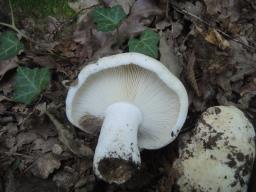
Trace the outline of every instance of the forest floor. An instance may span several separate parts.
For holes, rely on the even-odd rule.
[[[256,2],[249,0],[166,0],[129,0],[125,1],[115,0],[81,0],[76,3],[72,2],[71,9],[66,0],[57,1],[43,0],[41,5],[30,0],[12,0],[13,10],[16,26],[27,37],[20,36],[24,49],[16,56],[0,62],[0,192],[23,192],[43,191],[54,192],[58,191],[77,192],[103,191],[112,192],[121,192],[138,191],[151,192],[155,191],[164,192],[175,191],[173,174],[171,170],[173,160],[178,157],[177,150],[179,139],[167,146],[159,150],[149,151],[145,150],[141,153],[142,161],[142,168],[131,180],[122,185],[112,185],[99,180],[94,176],[92,168],[92,159],[98,136],[91,136],[79,130],[70,124],[65,115],[65,100],[69,86],[76,78],[80,70],[87,64],[101,57],[129,51],[128,42],[130,38],[137,38],[147,28],[159,34],[159,46],[156,58],[177,74],[187,89],[190,105],[187,120],[182,130],[181,135],[194,128],[199,115],[209,107],[217,105],[233,105],[243,110],[251,121],[256,125]],[[49,68],[51,80],[44,90],[29,105],[15,101],[16,70],[18,66],[32,68]],[[111,7],[119,4],[127,15],[117,30],[106,32],[100,32],[89,14],[98,6]],[[11,13],[8,1],[0,0],[0,22],[10,23]],[[254,169],[249,191],[256,191],[256,171]],[[12,30],[10,27],[0,26],[0,33]]]

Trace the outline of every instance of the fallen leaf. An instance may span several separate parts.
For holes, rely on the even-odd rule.
[[[17,142],[16,145],[19,149],[20,148],[24,145],[32,143],[37,137],[38,136],[34,133],[28,132],[22,132],[18,134],[16,138],[17,141],[15,142]]]
[[[48,69],[46,68],[40,69],[34,68],[36,69],[32,69],[25,67],[19,67],[17,70],[16,80],[15,91],[15,101],[22,102],[26,104],[30,104],[41,92],[44,89],[48,86],[50,79],[50,73]]]
[[[167,39],[168,38],[167,33],[162,32],[160,36],[159,50],[160,54],[160,60],[175,76],[179,77],[180,74],[182,70],[182,66],[180,64],[176,55],[175,54],[174,49],[173,42],[171,38]]]
[[[77,0],[79,1],[69,2],[68,1],[69,6],[75,11],[78,13],[79,12],[90,8],[98,4],[99,4],[98,0]]]
[[[151,24],[153,20],[156,16],[160,16],[164,14],[164,11],[160,9],[157,5],[157,2],[153,0],[137,0],[133,5],[129,15],[127,19],[124,20],[119,28],[119,31],[122,36],[127,37],[135,36],[139,34],[145,30],[145,26],[147,26]]]
[[[189,82],[199,98],[201,95],[201,91],[200,93],[199,89],[195,75],[195,73],[194,69],[196,60],[195,53],[193,52],[189,54],[187,67],[186,71],[187,69],[187,78],[189,81]]]
[[[1,80],[5,74],[7,72],[12,69],[16,68],[18,66],[17,61],[17,57],[13,57],[15,58],[7,59],[9,60],[0,61],[0,82]]]
[[[255,66],[256,60],[256,53],[254,52],[251,53],[245,50],[241,44],[234,42],[230,42],[231,46],[231,51],[230,56],[231,54],[231,59],[230,63],[233,65],[236,70],[236,72],[230,78],[231,81],[234,82],[243,79],[245,75],[249,75],[255,73],[256,71],[256,64]]]
[[[49,175],[54,172],[55,169],[59,169],[61,165],[61,162],[56,158],[55,157],[52,153],[48,153],[41,157],[37,160],[36,160],[34,165],[31,169],[31,172],[36,176],[40,177],[44,179],[48,178]]]
[[[253,92],[256,92],[256,78],[254,77],[255,78],[251,78],[251,80],[243,86],[241,87],[240,91],[240,95],[243,96],[246,94]]]
[[[124,0],[126,1],[122,0],[103,0],[105,4],[106,4],[110,7],[114,7],[112,6],[118,5],[122,6],[122,7],[127,15],[128,14],[129,14],[131,8],[135,2],[135,0]]]
[[[155,24],[157,25],[155,26],[157,30],[163,31],[164,30],[167,28],[171,27],[172,26],[173,28],[172,23],[169,22],[165,20],[164,20],[162,21],[161,21]]]
[[[195,1],[194,3],[189,1],[184,1],[186,2],[179,1],[178,5],[179,9],[184,10],[190,14],[194,15],[195,16],[200,17],[203,12],[203,8],[204,8],[203,4],[199,1]],[[184,16],[187,18],[191,20],[193,20],[193,16],[192,18],[189,16]]]
[[[50,138],[46,140],[45,140],[41,138],[38,138],[34,140],[33,143],[33,147],[31,149],[34,151],[38,151],[38,150],[42,153],[44,153],[52,151],[52,149],[54,145],[59,143],[57,139],[58,138]]]
[[[129,52],[135,52],[142,53],[149,56],[156,58],[158,57],[158,49],[159,37],[158,33],[155,32],[151,30],[147,29],[141,35],[139,39],[137,39],[131,38],[128,43],[129,48]]]
[[[61,142],[74,154],[78,156],[92,156],[93,152],[89,147],[82,144],[75,140],[75,139],[74,133],[72,129],[65,126],[58,121],[53,115],[48,112],[46,112],[46,114],[55,126],[56,129],[58,133],[58,137]]]
[[[230,46],[229,42],[225,39],[224,38],[217,30],[213,28],[209,28],[208,31],[203,31],[203,29],[198,26],[196,26],[196,28],[201,35],[203,36],[206,41],[210,43],[215,45],[224,50],[228,48],[230,48]]]
[[[9,59],[17,55],[20,51],[24,49],[24,46],[20,41],[15,33],[11,31],[7,31],[0,34],[0,61],[4,60]]]
[[[231,18],[231,22],[233,22],[237,21],[240,15],[241,4],[240,1],[236,0],[224,0],[226,1],[220,0],[204,0],[206,6],[207,12],[209,15],[214,16],[216,20],[222,20],[222,21],[227,18]]]
[[[64,188],[67,189],[73,185],[79,178],[79,176],[77,172],[73,173],[70,172],[65,170],[62,170],[58,172],[53,176],[53,181],[55,181],[58,187]]]
[[[43,67],[46,67],[51,69],[54,68],[55,68],[59,65],[56,62],[56,61],[52,56],[48,55],[39,56],[32,53],[27,52],[26,55],[26,57],[32,59],[32,61],[33,63]]]
[[[183,29],[183,25],[181,23],[177,22],[173,22],[172,25],[172,34],[174,39],[178,37],[181,33]]]
[[[125,19],[126,15],[123,9],[120,5],[116,5],[116,6],[109,8],[95,8],[90,14],[93,20],[96,23],[97,27],[96,25],[97,30],[104,32],[107,32],[115,30],[121,23],[124,19]]]

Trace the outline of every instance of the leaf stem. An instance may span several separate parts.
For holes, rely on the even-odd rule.
[[[14,17],[13,10],[11,2],[11,0],[8,0],[11,13],[11,25],[15,27],[15,21]]]
[[[9,28],[15,31],[22,37],[26,39],[32,41],[30,42],[35,42],[34,40],[29,37],[24,33],[19,30],[16,26],[15,24],[15,20],[14,16],[13,9],[12,5],[11,0],[8,0],[11,14],[11,24],[6,23],[2,22],[0,22],[0,26],[4,26]]]
[[[22,32],[14,25],[9,24],[1,22],[0,21],[0,25],[7,27],[15,31],[20,35],[26,39],[32,41],[30,42],[34,42],[33,39],[32,39]]]

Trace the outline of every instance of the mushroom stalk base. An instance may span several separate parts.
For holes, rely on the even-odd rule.
[[[108,107],[105,114],[105,118],[103,123],[95,152],[93,163],[94,169],[95,174],[100,178],[110,183],[115,183],[120,184],[126,182],[132,176],[133,172],[137,170],[140,166],[141,162],[140,157],[140,153],[138,148],[137,139],[138,129],[142,121],[142,114],[140,110],[134,105],[129,103],[123,102],[119,102],[113,104]]]

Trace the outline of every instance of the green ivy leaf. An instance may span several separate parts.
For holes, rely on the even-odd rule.
[[[44,89],[47,87],[50,81],[50,74],[49,69],[45,68],[39,69],[38,68],[32,69],[25,67],[18,67],[17,70],[16,78],[15,93],[15,101],[20,102],[27,104],[30,104],[42,91]]]
[[[4,32],[1,34],[0,35],[0,61],[3,60],[5,60],[13,57],[17,55],[20,51],[20,50],[24,49],[24,45],[21,43],[16,35],[16,33],[10,31],[8,32]]]
[[[158,33],[148,29],[146,29],[140,37],[139,39],[131,38],[128,43],[129,51],[130,52],[137,52],[142,53],[149,56],[156,58],[158,57],[158,45],[160,38],[158,34]]]
[[[116,5],[111,8],[96,8],[92,11],[91,16],[94,22],[96,23],[98,32],[99,31],[106,32],[112,31],[118,27],[124,19],[125,19],[126,15],[123,9],[120,5]]]

